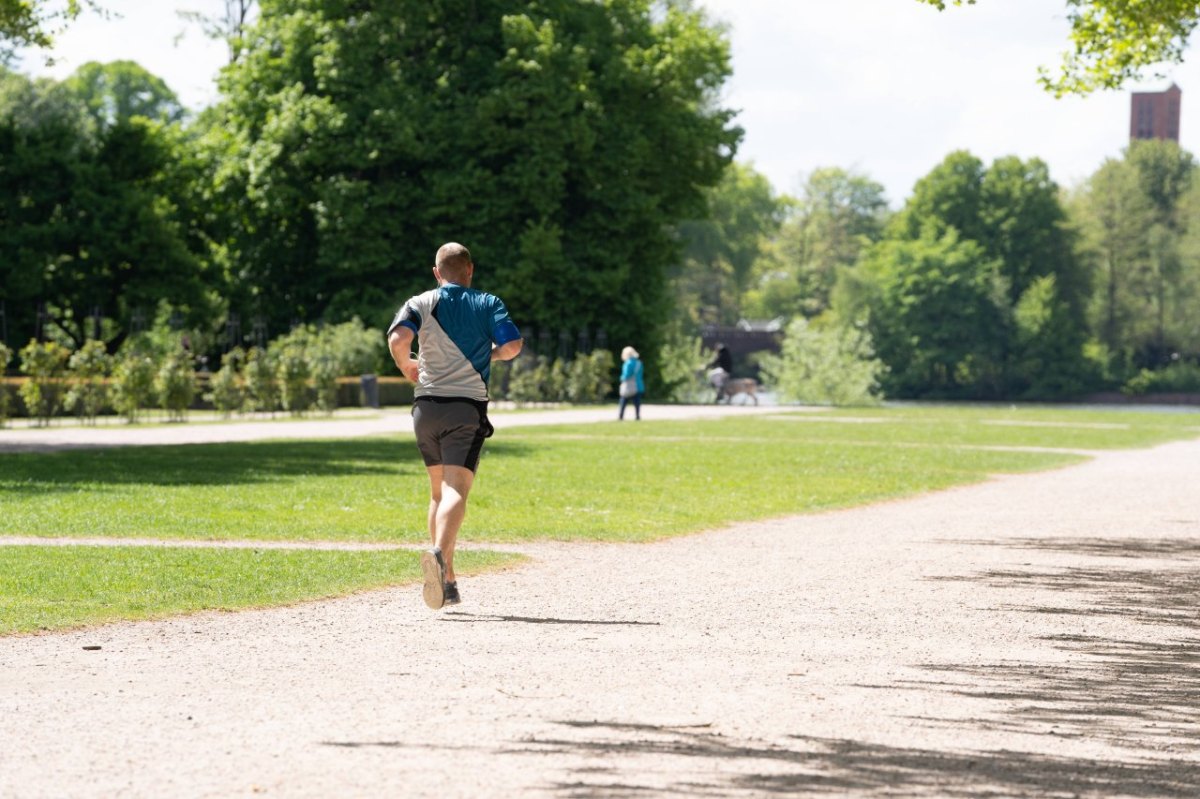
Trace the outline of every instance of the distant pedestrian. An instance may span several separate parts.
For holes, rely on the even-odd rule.
[[[706,365],[708,380],[715,390],[714,402],[719,403],[723,396],[726,384],[732,376],[733,368],[732,355],[724,343],[716,343],[714,350],[714,358]]]
[[[524,343],[503,302],[496,296],[470,288],[475,268],[468,249],[460,244],[448,243],[437,251],[433,273],[439,287],[410,298],[398,312],[387,332],[390,352],[402,373],[416,384],[412,414],[417,444],[427,469],[432,494],[426,519],[433,548],[422,554],[421,565],[424,577],[423,599],[433,609],[461,602],[454,569],[454,548],[485,439],[494,433],[487,416],[490,363],[497,360],[510,360],[519,354]],[[411,349],[414,339],[419,343],[419,357],[414,360]]]
[[[626,407],[629,402],[633,403],[635,411],[635,420],[640,420],[640,411],[641,399],[645,391],[644,380],[644,368],[637,351],[631,346],[626,346],[622,351],[621,357],[623,361],[619,387],[619,420],[623,420]]]

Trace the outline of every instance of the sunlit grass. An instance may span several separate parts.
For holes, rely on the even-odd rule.
[[[1087,456],[1064,451],[1134,447],[1200,436],[1200,414],[984,407],[909,407],[740,417],[701,421],[652,421],[503,429],[487,446],[462,537],[472,542],[577,541],[646,541],[745,520],[853,506],[983,480],[994,474],[1047,469],[1080,461]],[[341,541],[424,543],[428,479],[410,435],[327,441],[278,441],[159,447],[134,447],[0,456],[0,535],[150,537],[169,539]],[[139,547],[0,547],[0,634],[197,611],[275,605],[418,580],[417,555],[412,551],[343,552]],[[457,564],[466,572],[507,562],[504,556],[464,550]]]
[[[502,431],[487,446],[463,535],[475,540],[647,540],[736,521],[860,504],[980,480],[991,474],[1048,468],[1076,461],[1080,456],[986,448],[1021,447],[1088,449],[1139,446],[1200,434],[1198,415],[987,408],[920,408],[742,417],[702,421],[653,421],[516,428]],[[286,441],[71,451],[62,453],[5,455],[0,460],[0,534],[43,536],[148,536],[168,538],[338,540],[417,542],[423,540],[428,487],[424,469],[409,435],[333,441]]]
[[[10,546],[0,551],[4,566],[0,571],[0,635],[41,630],[53,630],[120,620],[145,619],[205,610],[232,610],[278,605],[342,595],[356,591],[415,582],[420,578],[417,551],[331,551],[211,549],[168,547]],[[518,556],[465,550],[456,556],[456,569],[462,576],[515,561]]]

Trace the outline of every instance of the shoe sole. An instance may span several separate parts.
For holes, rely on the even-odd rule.
[[[424,579],[423,592],[423,598],[428,607],[432,609],[441,609],[445,603],[444,588],[442,570],[435,555],[431,550],[422,553],[420,563]]]

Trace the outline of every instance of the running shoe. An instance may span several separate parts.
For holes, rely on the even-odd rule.
[[[461,601],[456,582],[446,582],[444,590],[444,605],[458,605]]]
[[[423,598],[428,607],[432,609],[441,609],[446,601],[445,566],[442,554],[439,548],[435,548],[422,553],[420,563],[424,579],[423,592]]]

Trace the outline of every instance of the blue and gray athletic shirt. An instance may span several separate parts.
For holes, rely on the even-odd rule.
[[[488,399],[487,385],[490,373],[492,345],[504,345],[521,337],[503,302],[495,295],[450,283],[410,298],[397,313],[387,331],[388,336],[399,326],[407,327],[416,333],[419,346],[419,377],[414,396],[456,397],[482,401]]]

